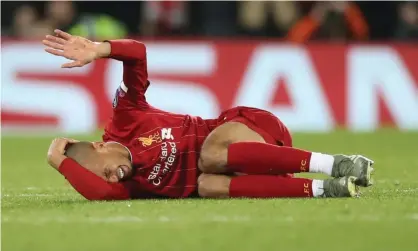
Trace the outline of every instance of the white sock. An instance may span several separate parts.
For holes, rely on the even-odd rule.
[[[334,157],[331,155],[318,153],[312,152],[311,159],[310,158],[309,172],[314,173],[323,173],[329,175],[331,175],[333,165],[334,161]]]
[[[322,180],[314,180],[316,179],[312,180],[312,189],[313,197],[318,197],[322,196],[324,192],[324,188],[323,187],[324,181]]]

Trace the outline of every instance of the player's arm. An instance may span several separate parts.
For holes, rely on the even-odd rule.
[[[99,44],[98,47],[101,51],[100,56],[102,57],[115,59],[123,62],[123,81],[118,91],[125,92],[124,99],[126,99],[134,104],[147,107],[148,106],[145,97],[145,93],[149,85],[147,69],[146,50],[146,46],[141,42],[129,39],[120,39],[118,40],[109,40]]]
[[[120,183],[109,183],[104,180],[90,171],[81,166],[77,162],[70,158],[65,158],[59,167],[58,170],[69,182],[75,190],[88,200],[126,200],[131,198],[130,192],[126,184]]]
[[[67,144],[77,142],[73,140],[64,138],[56,138],[49,147],[47,158],[50,165],[56,169],[66,178],[76,191],[77,191],[88,200],[124,200],[139,197],[138,192],[139,190],[135,181],[130,181],[122,183],[109,183],[104,180],[90,171],[84,168],[72,159],[65,156],[64,154]]]
[[[137,41],[128,39],[112,40],[101,42],[93,42],[85,38],[69,34],[60,30],[55,30],[56,36],[47,35],[45,40],[42,43],[48,47],[44,50],[51,54],[72,60],[72,62],[66,63],[61,66],[63,68],[68,68],[81,67],[97,59],[104,58],[110,58],[122,61],[124,66],[123,82],[121,88],[126,94],[127,100],[134,104],[146,105],[144,94],[149,84],[148,80],[146,56],[146,48],[144,44]]]

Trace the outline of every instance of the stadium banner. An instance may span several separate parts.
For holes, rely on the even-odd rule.
[[[147,92],[147,100],[154,106],[167,111],[197,115],[207,118],[217,117],[222,110],[239,105],[256,107],[271,111],[283,120],[292,131],[308,131],[325,132],[338,128],[345,128],[355,131],[372,131],[380,127],[390,126],[403,130],[418,130],[418,46],[414,44],[356,44],[350,45],[322,43],[300,46],[277,42],[241,41],[154,41],[147,43],[148,69],[151,85]],[[26,132],[38,129],[46,129],[66,133],[89,133],[103,126],[111,116],[113,96],[122,79],[122,64],[114,60],[100,60],[81,68],[61,69],[60,65],[66,60],[45,53],[42,44],[35,42],[24,42],[2,41],[1,81],[2,85],[2,104],[1,111],[3,132],[13,131]]]

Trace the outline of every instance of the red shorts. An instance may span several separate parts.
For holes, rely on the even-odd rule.
[[[276,145],[283,146],[292,147],[292,138],[289,131],[282,121],[279,120],[276,116],[271,113],[267,111],[255,108],[239,106],[222,112],[218,119],[214,119],[206,120],[208,126],[210,131],[223,124],[229,122],[238,122],[244,124],[252,130],[256,132],[263,137],[266,143]],[[284,177],[293,177],[293,174],[283,174]]]
[[[267,111],[255,108],[245,107],[239,106],[222,112],[218,119],[217,126],[221,125],[227,122],[238,122],[244,124],[254,131],[261,135],[267,143],[276,145],[292,147],[292,138],[289,131],[282,121],[279,120],[276,116],[271,113]]]

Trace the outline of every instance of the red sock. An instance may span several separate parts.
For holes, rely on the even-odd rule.
[[[313,197],[312,190],[312,180],[300,178],[289,178],[277,176],[263,175],[245,175],[243,176],[237,176],[232,178],[230,183],[229,194],[231,198],[237,197],[258,198],[262,198],[305,197]]]
[[[256,142],[241,142],[230,144],[228,148],[228,160],[227,167],[229,171],[250,174],[278,174],[291,173],[308,172],[311,152],[289,147],[285,147]]]

